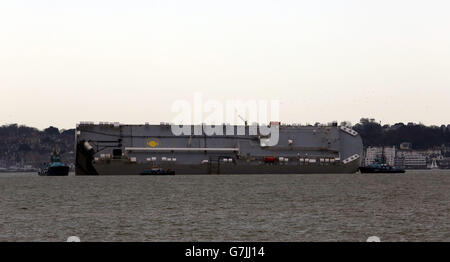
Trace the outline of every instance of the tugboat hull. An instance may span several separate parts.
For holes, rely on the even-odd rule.
[[[367,167],[360,167],[360,172],[363,173],[405,173],[405,170],[403,169],[393,169],[385,170],[387,169],[382,169]]]
[[[47,169],[40,172],[39,173],[40,176],[68,176],[70,168],[67,166],[58,166],[56,167],[51,167]]]
[[[49,168],[47,175],[48,176],[68,176],[70,167],[66,166],[61,166],[57,167],[53,167]]]

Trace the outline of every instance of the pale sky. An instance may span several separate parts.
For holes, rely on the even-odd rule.
[[[0,124],[17,123],[42,128],[52,125],[62,128],[73,128],[78,121],[104,121],[128,123],[151,123],[168,122],[176,116],[171,111],[171,104],[178,99],[193,100],[193,92],[201,92],[207,100],[248,99],[264,100],[277,99],[281,101],[280,120],[284,122],[307,123],[349,120],[355,124],[362,117],[372,117],[384,123],[409,122],[422,122],[426,124],[450,124],[450,1],[438,0],[379,0],[375,1],[343,0],[288,1],[284,0],[231,0],[223,1],[203,0],[122,1],[90,0],[65,1],[21,0],[1,0],[0,8]]]

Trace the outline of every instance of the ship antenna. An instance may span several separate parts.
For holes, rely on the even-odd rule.
[[[243,122],[244,120],[245,126],[248,126],[248,121],[244,119],[241,115],[238,115],[239,119],[240,118]]]

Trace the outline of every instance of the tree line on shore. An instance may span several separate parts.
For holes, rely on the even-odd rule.
[[[73,163],[74,153],[74,130],[60,130],[55,127],[50,127],[43,130],[21,125],[13,124],[9,125],[0,126],[0,167],[7,167],[17,165],[31,165],[36,167],[45,162],[48,162],[51,154],[54,149],[59,150],[64,160],[70,163]]]
[[[432,126],[426,126],[422,124],[410,123],[405,124],[403,123],[397,123],[393,125],[383,125],[375,121],[374,119],[362,118],[359,123],[353,126],[353,129],[360,133],[363,140],[364,146],[400,146],[400,144],[405,142],[412,143],[414,149],[422,150],[446,146],[450,146],[450,125]]]

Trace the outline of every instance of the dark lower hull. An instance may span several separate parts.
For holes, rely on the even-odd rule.
[[[144,171],[139,174],[142,176],[171,176],[175,175],[175,172],[170,170],[153,170],[149,171]]]
[[[229,163],[225,164],[211,163],[203,165],[173,164],[161,165],[161,168],[165,170],[171,170],[177,175],[210,175],[219,174],[223,175],[232,174],[301,174],[338,173],[354,173],[358,171],[359,165],[359,161],[355,161],[348,164],[324,165],[313,164],[311,165],[299,165],[295,164],[283,165],[264,165],[266,164],[256,165],[248,164],[244,162],[239,164]],[[101,161],[93,163],[96,173],[100,175],[153,175],[149,173],[150,164],[146,163],[130,163],[125,160],[111,160],[109,161]]]
[[[360,167],[360,172],[363,173],[397,173],[405,173],[405,170],[403,169],[390,169],[390,170],[374,168],[366,167]]]
[[[68,176],[69,174],[70,168],[67,166],[60,166],[56,167],[51,167],[46,170],[39,172],[39,175],[42,176]]]

